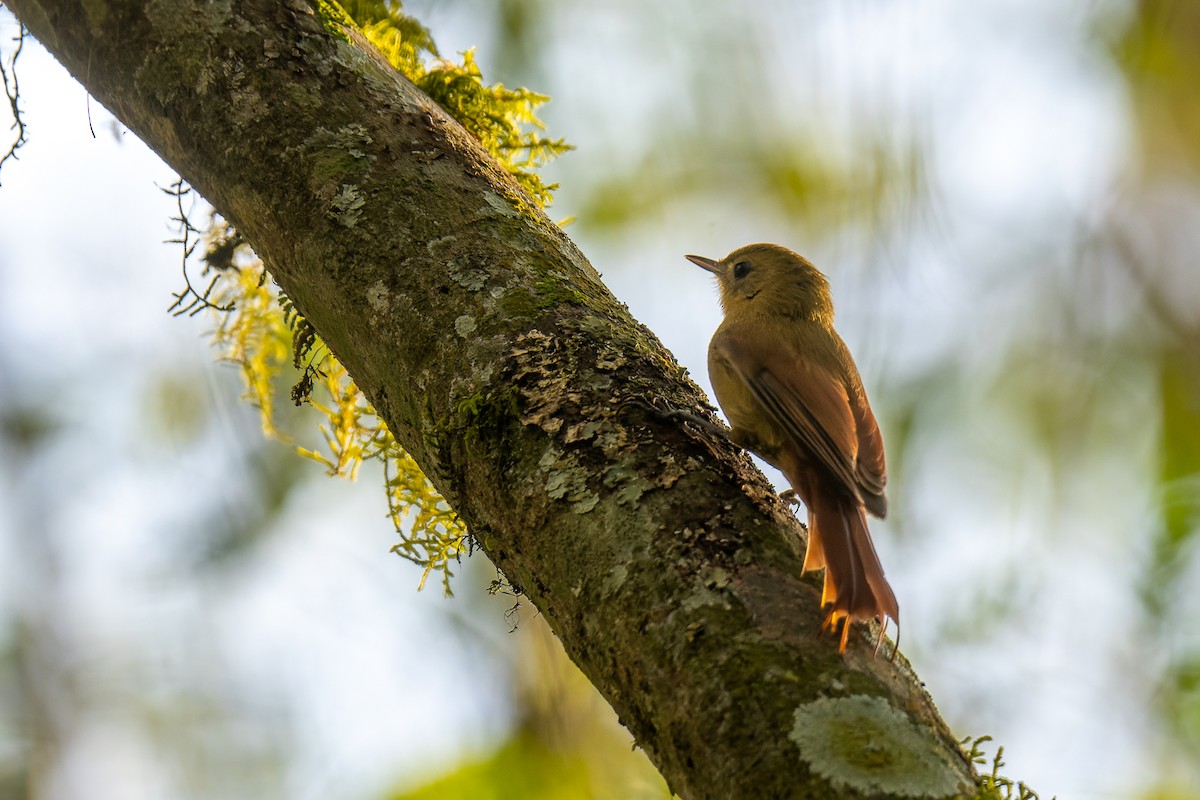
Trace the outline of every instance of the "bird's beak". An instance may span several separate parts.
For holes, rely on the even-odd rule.
[[[687,259],[698,266],[718,276],[721,272],[718,262],[711,259],[695,255],[685,255]]]

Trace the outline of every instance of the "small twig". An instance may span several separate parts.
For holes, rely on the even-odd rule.
[[[291,396],[294,405],[298,407],[311,401],[311,394],[317,377],[324,378],[326,374],[321,371],[321,364],[332,354],[328,352],[314,365],[311,354],[308,364],[304,366],[300,380],[292,387]],[[299,359],[294,365],[300,369]]]
[[[18,134],[10,146],[0,159],[0,170],[8,159],[18,160],[17,150],[27,142],[27,132],[19,102],[20,92],[16,65],[23,48],[26,30],[23,24],[19,23],[19,33],[15,39],[17,46],[10,59],[6,69],[3,59],[0,59],[0,77],[3,81],[5,94],[14,120],[10,129],[16,129]]]
[[[90,104],[91,93],[85,93],[85,103],[89,130],[93,139],[97,138],[94,130],[91,113]],[[92,50],[89,48],[87,71],[87,79],[84,85],[90,85],[90,70],[92,59]]]
[[[521,603],[518,599],[509,609],[504,612],[504,619],[510,624],[509,633],[513,633],[518,629],[520,620]]]
[[[176,199],[177,213],[171,220],[179,225],[180,231],[179,237],[164,241],[170,244],[180,244],[182,248],[181,269],[185,284],[185,289],[171,294],[175,299],[167,311],[176,317],[184,315],[194,316],[207,308],[222,312],[230,312],[235,308],[233,303],[222,305],[212,303],[209,298],[221,276],[215,274],[203,292],[197,291],[191,282],[188,267],[188,261],[200,241],[192,238],[193,233],[197,235],[203,233],[191,223],[183,204],[184,197],[191,195],[192,189],[179,179],[168,188],[160,187],[160,190]]]

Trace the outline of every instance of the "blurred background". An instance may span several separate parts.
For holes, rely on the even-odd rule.
[[[777,241],[809,255],[831,277],[841,333],[855,353],[889,446],[892,516],[872,528],[904,613],[903,648],[959,736],[991,734],[1005,749],[1006,772],[1049,798],[1200,799],[1200,56],[1200,4],[1186,0],[768,0],[742,4],[625,0],[410,0],[405,9],[427,25],[445,55],[474,46],[486,79],[550,93],[542,118],[577,148],[543,173],[562,185],[552,210],[617,293],[707,388],[704,350],[720,316],[711,279],[682,259],[684,252],[718,257],[749,241]],[[416,592],[421,569],[396,557],[378,473],[340,482],[263,435],[234,368],[214,362],[206,341],[212,318],[172,318],[165,311],[182,282],[166,187],[177,177],[28,40],[18,68],[30,140],[0,180],[0,798],[665,798],[665,787],[527,604],[486,591],[497,573],[478,553],[461,564],[449,599],[435,586]],[[0,10],[0,54],[11,56],[15,21]],[[289,426],[312,426],[299,410]]]

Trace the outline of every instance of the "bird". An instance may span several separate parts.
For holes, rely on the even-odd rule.
[[[717,276],[724,318],[710,341],[707,366],[717,401],[730,424],[729,439],[780,470],[808,512],[808,542],[802,572],[825,568],[821,605],[829,610],[823,626],[836,634],[842,624],[839,652],[845,652],[851,623],[875,619],[885,626],[889,618],[899,624],[898,605],[868,531],[867,513],[882,519],[887,513],[885,453],[882,436],[851,354],[833,326],[834,313],[828,280],[808,259],[780,245],[763,243],[742,246],[720,260],[687,254],[686,259]]]

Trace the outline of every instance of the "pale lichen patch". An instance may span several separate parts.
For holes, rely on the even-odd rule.
[[[443,246],[452,244],[458,239],[454,234],[430,239],[426,245],[426,250],[431,254],[435,254],[436,251]]]
[[[364,125],[357,123],[352,123],[339,128],[334,139],[337,146],[341,148],[352,158],[373,161],[374,157],[366,152],[368,146],[373,143],[373,138],[369,133]]]
[[[705,586],[712,589],[723,589],[730,584],[731,580],[728,571],[721,567],[713,567],[704,572],[704,578]]]
[[[488,281],[489,275],[485,270],[470,263],[465,259],[460,258],[451,262],[447,268],[447,273],[453,281],[468,291],[477,292],[483,289]]]
[[[593,438],[596,434],[606,423],[598,420],[590,420],[588,421],[580,422],[567,427],[563,437],[563,441],[569,443],[585,440]]]
[[[539,460],[538,465],[542,471],[549,471],[562,455],[562,451],[552,446],[545,451]]]
[[[602,370],[616,370],[623,366],[627,363],[627,359],[611,348],[606,348],[604,352],[596,361],[596,368]]]
[[[594,369],[581,372],[575,369],[574,356],[560,345],[561,339],[533,330],[518,337],[516,345],[509,350],[513,365],[511,373],[521,397],[521,423],[540,428],[583,455],[590,450],[600,452],[608,465],[598,473],[593,469],[557,475],[547,487],[552,499],[566,499],[573,502],[574,513],[587,513],[598,504],[597,490],[613,498],[617,505],[638,508],[646,492],[659,487],[658,476],[644,477],[642,464],[628,430],[619,422],[615,408],[606,404],[582,408],[576,407],[588,394],[583,389],[606,390],[614,384],[611,377]],[[610,354],[602,349],[595,359],[609,369],[622,357],[616,352]],[[567,461],[578,467],[583,462],[572,456],[555,465],[561,469]],[[575,421],[564,424],[564,412],[577,417]],[[668,485],[679,477],[668,477]],[[603,491],[595,485],[597,476]]]
[[[579,501],[572,504],[572,511],[577,514],[584,514],[593,510],[600,500],[599,496],[595,494],[591,495]]]
[[[679,478],[687,474],[687,470],[676,461],[675,457],[671,454],[658,457],[660,467],[657,474],[656,485],[662,488],[669,488],[677,482]]]
[[[564,499],[572,503],[572,510],[576,513],[586,513],[594,508],[598,501],[598,496],[588,488],[589,471],[572,455],[563,452],[551,446],[543,455],[539,461],[538,467],[546,476],[543,488],[548,497],[555,500]]]
[[[365,204],[365,199],[357,187],[350,184],[343,184],[341,189],[334,197],[331,202],[331,207],[326,213],[344,227],[351,228],[356,224],[362,213],[362,209]]]
[[[616,502],[620,505],[629,504],[636,507],[641,497],[651,486],[648,480],[641,477],[633,461],[627,459],[611,465],[604,470],[602,481],[607,488],[613,489]]]
[[[484,199],[489,207],[505,216],[516,218],[521,216],[520,212],[509,203],[505,198],[494,192],[489,191],[484,193]],[[480,213],[486,213],[481,207]]]
[[[231,113],[232,118],[241,126],[246,126],[266,118],[269,112],[268,106],[264,103],[260,94],[254,86],[245,86],[238,88],[229,94]],[[209,70],[201,70],[196,76],[194,89],[197,94],[205,94],[215,78]]]
[[[705,606],[717,606],[726,609],[730,608],[729,598],[725,593],[709,588],[701,583],[678,604],[684,611],[692,611]]]
[[[625,582],[628,576],[628,567],[624,564],[616,564],[610,571],[604,582],[604,588],[608,593],[612,593],[620,589]]]
[[[848,788],[860,793],[919,798],[952,796],[958,788],[960,776],[947,760],[947,755],[933,744],[934,736],[882,698],[864,695],[824,698],[799,706],[794,713],[795,722],[788,738],[798,746],[801,757],[813,771],[838,788]]]
[[[390,291],[384,282],[380,280],[370,287],[367,292],[367,300],[370,307],[377,313],[382,314],[388,312],[391,306],[390,295]]]
[[[472,380],[475,385],[486,385],[490,383],[496,368],[496,364],[489,361],[481,366],[476,364],[472,364]]]
[[[477,323],[474,317],[468,314],[464,314],[456,318],[454,325],[455,330],[458,335],[465,338],[476,329]]]

